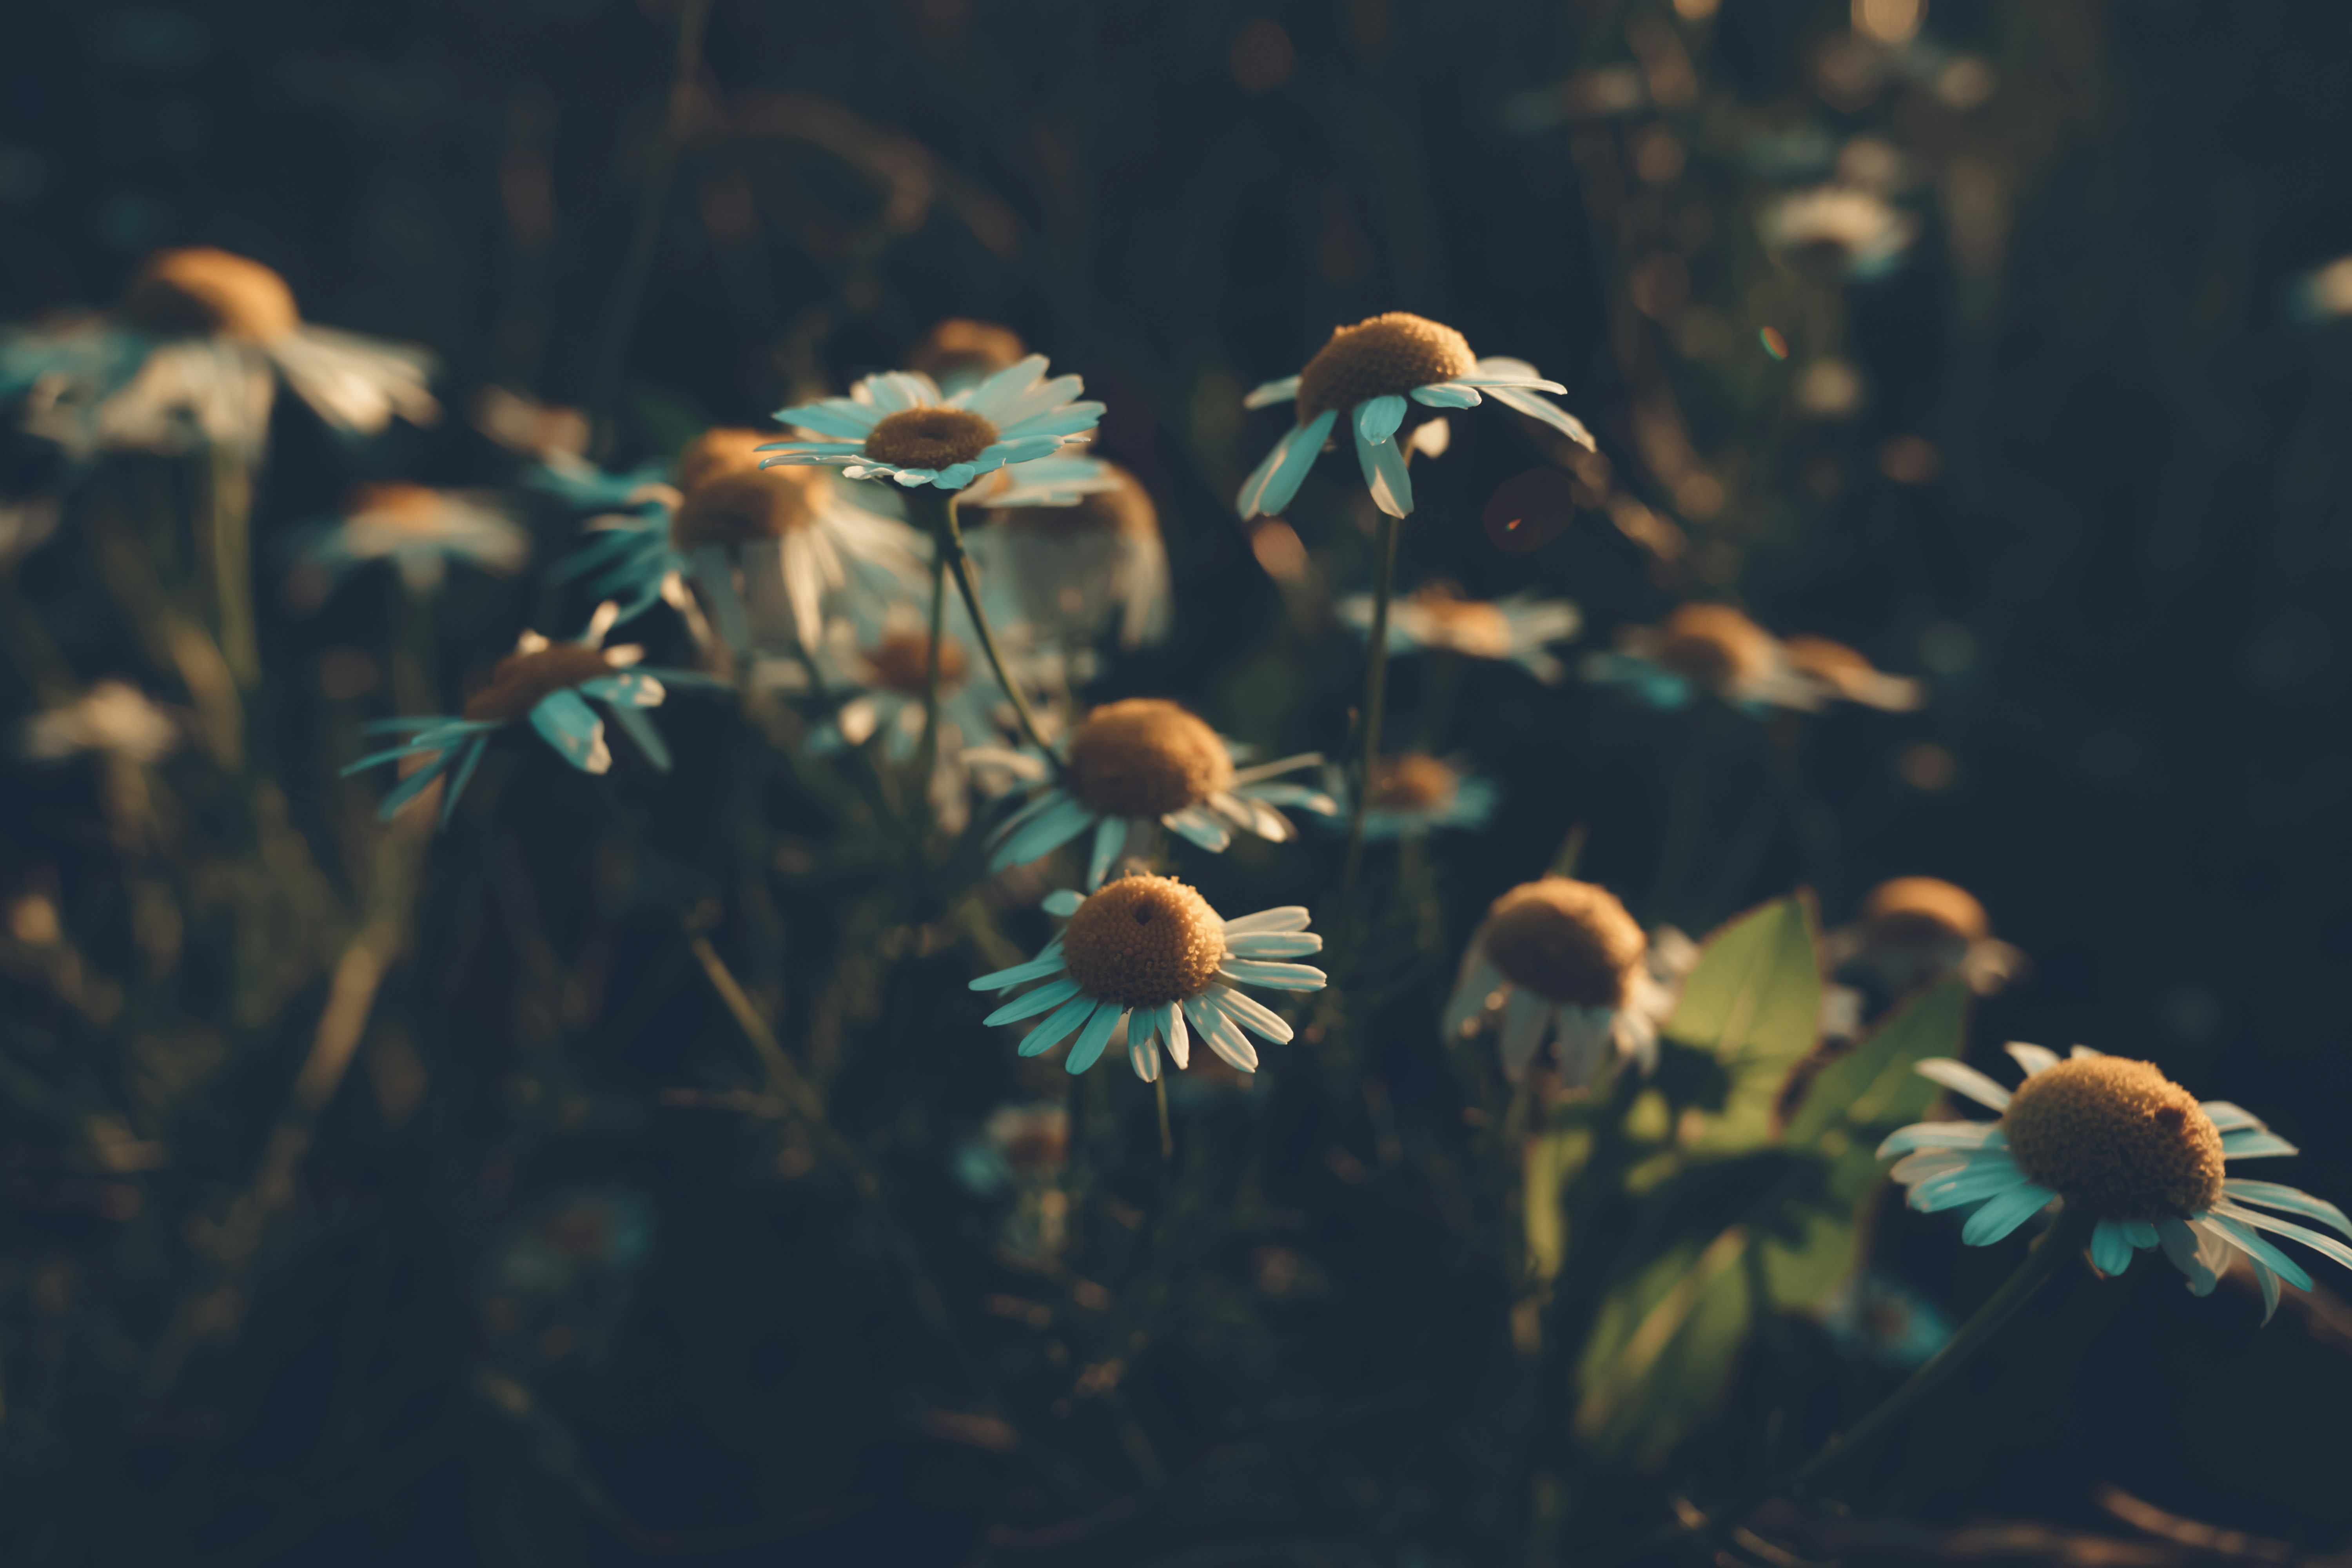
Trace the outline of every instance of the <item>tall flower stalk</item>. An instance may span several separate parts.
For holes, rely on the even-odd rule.
[[[943,632],[942,571],[952,574],[992,673],[1010,700],[1024,741],[1042,753],[1059,775],[1063,765],[1056,752],[1047,744],[1027,700],[1008,668],[976,588],[958,519],[958,492],[923,486],[906,491],[909,506],[933,537],[936,550],[931,627],[931,647],[927,675],[925,705],[927,736],[937,704],[940,641]]]

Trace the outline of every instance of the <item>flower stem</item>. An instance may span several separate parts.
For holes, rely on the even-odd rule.
[[[2054,1221],[2004,1284],[1955,1333],[1943,1348],[1850,1429],[1832,1437],[1809,1459],[1705,1514],[1694,1513],[1643,1540],[1601,1556],[1591,1568],[1609,1568],[1640,1559],[1689,1534],[1735,1525],[1771,1497],[1801,1489],[1867,1447],[1974,1356],[2087,1244],[2095,1221],[2076,1205],[2062,1205]]]
[[[934,536],[954,577],[994,677],[1011,701],[1023,739],[1042,753],[1059,777],[1064,768],[1058,754],[1045,741],[1019,684],[1011,676],[978,595],[961,536],[958,517],[958,497],[951,492],[940,497],[935,489],[932,506]]]
[[[209,490],[205,519],[221,649],[237,683],[248,688],[259,682],[260,672],[252,589],[253,570],[250,530],[251,480],[243,456],[225,447],[215,446],[205,449]]]
[[[1361,708],[1359,717],[1359,753],[1351,797],[1348,838],[1339,893],[1341,919],[1337,946],[1344,946],[1354,923],[1355,895],[1361,867],[1370,791],[1380,748],[1388,659],[1388,634],[1401,529],[1400,519],[1382,511],[1378,546],[1378,564]]]
[[[940,538],[935,534],[930,588],[930,604],[922,712],[923,727],[919,744],[915,783],[917,793],[914,818],[917,824],[917,852],[919,857],[923,842],[928,838],[932,818],[931,788],[938,753],[939,700],[941,668],[941,647],[944,636],[946,549]]]
[[[1171,1121],[1165,1071],[1152,1080],[1155,1093],[1162,1163],[1172,1161],[1175,1152]]]

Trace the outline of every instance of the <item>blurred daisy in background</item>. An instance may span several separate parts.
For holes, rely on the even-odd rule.
[[[2006,1048],[2027,1075],[2014,1092],[1956,1059],[1932,1058],[1917,1064],[1920,1074],[1999,1113],[1998,1121],[1925,1122],[1899,1129],[1879,1147],[1880,1158],[1902,1156],[1890,1173],[1908,1190],[1908,1206],[1923,1212],[1966,1207],[1962,1240],[1972,1247],[1995,1244],[2055,1204],[2091,1220],[2089,1259],[2104,1275],[2122,1274],[2137,1249],[2160,1247],[2199,1296],[2209,1294],[2235,1257],[2243,1257],[2263,1289],[2266,1321],[2277,1307],[2281,1279],[2307,1290],[2313,1282],[2301,1266],[2260,1233],[2284,1237],[2352,1268],[2352,1247],[2278,1215],[2292,1214],[2352,1237],[2352,1224],[2337,1206],[2286,1185],[2228,1176],[2229,1161],[2295,1154],[2298,1151],[2247,1111],[2227,1101],[2199,1101],[2150,1064],[2076,1047],[2069,1060],[2038,1046],[2015,1043]]]
[[[1588,654],[1581,668],[1587,682],[1622,687],[1648,706],[1666,710],[1679,710],[1709,693],[1754,714],[1777,707],[1816,711],[1834,692],[1825,683],[1798,669],[1779,640],[1737,608],[1718,604],[1689,604],[1677,608],[1657,627],[1624,627],[1618,635],[1616,651]]]
[[[1919,232],[1918,219],[1893,206],[1875,192],[1844,184],[1830,184],[1780,195],[1767,204],[1759,221],[1759,231],[1767,247],[1792,266],[1842,279],[1874,280],[1893,273]]]
[[[100,448],[183,452],[208,444],[257,458],[265,444],[276,385],[280,380],[332,427],[362,436],[379,433],[396,416],[418,425],[433,422],[440,410],[426,387],[435,362],[425,352],[304,323],[285,279],[260,263],[215,248],[160,250],[146,260],[117,310],[0,335],[0,403],[24,403],[24,426],[78,454]]]
[[[1247,395],[1244,406],[1253,409],[1295,400],[1298,420],[1245,481],[1236,500],[1244,520],[1286,510],[1344,416],[1363,477],[1376,504],[1391,516],[1405,517],[1413,510],[1412,488],[1398,433],[1436,416],[1430,412],[1476,406],[1486,397],[1553,427],[1588,450],[1595,445],[1580,421],[1538,395],[1566,391],[1518,359],[1475,357],[1461,332],[1406,312],[1389,312],[1333,331],[1332,337],[1298,374],[1265,384]]]
[[[189,731],[181,715],[151,700],[135,687],[117,679],[100,679],[78,700],[37,713],[23,721],[18,737],[18,753],[36,762],[60,762],[84,753],[97,753],[140,765],[151,764],[184,744]]]
[[[1391,655],[1433,651],[1515,663],[1549,685],[1563,679],[1567,669],[1548,646],[1574,637],[1581,626],[1581,612],[1568,600],[1540,598],[1530,589],[1496,601],[1470,600],[1450,583],[1437,581],[1391,603],[1387,642]],[[1355,595],[1338,601],[1334,614],[1360,635],[1368,637],[1374,611],[1371,595]]]
[[[1823,992],[1823,1032],[1832,1038],[1853,1038],[1866,1021],[1907,994],[1951,975],[1959,975],[1976,995],[1994,995],[2025,970],[2026,961],[2019,950],[1992,937],[1984,906],[1971,894],[1953,883],[1932,878],[1901,877],[1879,884],[1866,896],[1856,921],[1826,934],[1823,950],[1833,984]]]
[[[1910,711],[1924,706],[1926,689],[1920,681],[1878,671],[1863,654],[1846,646],[1818,636],[1801,634],[1781,640],[1780,653],[1788,667],[1840,700],[1888,711]]]
[[[669,770],[671,752],[643,710],[660,705],[667,693],[666,683],[715,684],[689,671],[637,669],[644,650],[636,646],[600,647],[619,616],[610,603],[599,606],[581,639],[558,644],[527,630],[457,716],[404,717],[375,721],[371,730],[404,736],[399,743],[347,765],[344,776],[390,762],[413,767],[380,805],[379,818],[388,821],[446,773],[450,775],[439,816],[445,827],[492,735],[524,719],[571,765],[587,773],[605,773],[613,762],[602,722],[586,700],[600,700],[657,770]]]
[[[320,607],[351,571],[378,562],[391,562],[410,591],[424,595],[439,588],[452,562],[499,576],[520,571],[529,555],[530,536],[494,498],[483,492],[443,490],[402,482],[363,483],[352,491],[339,518],[304,524],[288,536],[296,564],[288,584],[289,600],[305,614]]]
[[[1381,758],[1374,763],[1368,790],[1363,832],[1368,840],[1385,840],[1422,837],[1439,829],[1478,829],[1487,825],[1499,800],[1500,787],[1493,781],[1472,773],[1462,764],[1421,753],[1405,753]],[[1332,826],[1344,829],[1348,790],[1343,769],[1326,768],[1326,790],[1342,804],[1340,816],[1325,819]]]
[[[1032,502],[992,500],[987,526],[971,534],[968,544],[991,597],[1004,600],[1007,615],[1031,623],[1042,637],[1075,652],[1088,648],[1107,628],[1114,630],[1118,647],[1130,650],[1166,637],[1171,607],[1170,571],[1154,504],[1141,485],[1126,469],[1092,458],[1050,458],[1000,470],[1008,495],[1042,492],[1050,499]],[[1057,492],[1055,474],[1024,476],[1023,471],[1052,465],[1088,466],[1085,490]]]
[[[1307,753],[1237,769],[1233,750],[1210,726],[1171,701],[1133,698],[1096,708],[1076,727],[1063,751],[1064,774],[995,829],[992,871],[1034,860],[1089,832],[1093,833],[1087,887],[1096,887],[1131,841],[1146,842],[1155,823],[1212,853],[1226,849],[1236,828],[1280,843],[1296,837],[1297,829],[1276,806],[1289,805],[1332,816],[1338,805],[1323,791],[1279,780],[1285,774],[1320,765],[1320,753]],[[1049,764],[1026,751],[1001,752],[992,760],[1042,782]]]
[[[814,433],[814,437],[793,437],[761,446],[764,466],[802,465],[837,467],[852,479],[889,479],[903,487],[959,490],[1004,465],[1047,457],[1095,427],[1104,409],[1100,403],[1076,401],[1084,382],[1074,374],[1047,379],[1045,356],[1033,355],[948,395],[919,371],[891,372],[864,378],[848,395],[782,409],[774,416],[780,424]]]
[[[1322,989],[1323,971],[1290,961],[1318,952],[1322,945],[1303,908],[1279,908],[1227,922],[1192,888],[1173,879],[1146,874],[1118,878],[1090,894],[1059,890],[1044,900],[1048,913],[1068,917],[1068,923],[1034,961],[971,981],[973,991],[1002,991],[1034,981],[1045,984],[990,1014],[985,1022],[996,1026],[1045,1016],[1021,1042],[1020,1054],[1031,1058],[1070,1040],[1065,1068],[1075,1076],[1093,1066],[1117,1034],[1122,1034],[1133,1071],[1146,1082],[1160,1078],[1162,1044],[1179,1069],[1187,1066],[1193,1035],[1239,1071],[1255,1072],[1259,1059],[1247,1034],[1281,1044],[1294,1037],[1287,1022],[1236,988],[1244,984],[1299,993]]]
[[[477,394],[469,407],[470,421],[478,431],[507,450],[531,459],[539,467],[558,475],[592,481],[600,472],[586,458],[592,434],[586,415],[578,408],[543,404],[534,398],[496,386],[486,386]]]
[[[1674,1008],[1677,984],[1696,958],[1696,948],[1679,932],[1663,929],[1654,943],[1607,889],[1563,877],[1550,876],[1514,888],[1497,899],[1466,945],[1454,991],[1444,1012],[1442,1038],[1450,1043],[1495,1028],[1503,1068],[1513,1082],[1521,1080],[1546,1044],[1557,1040],[1560,1083],[1570,1089],[1589,1085],[1613,1058],[1630,1056],[1645,1074],[1656,1066],[1659,1029]]]

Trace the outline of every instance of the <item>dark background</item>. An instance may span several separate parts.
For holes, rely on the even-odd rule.
[[[1979,1016],[1979,1034],[2152,1057],[2199,1093],[2247,1104],[2307,1152],[2281,1180],[2351,1194],[2340,976],[2352,937],[2342,869],[2352,339],[2291,321],[2281,291],[2352,245],[2351,17],[2336,5],[1935,2],[1927,33],[1990,63],[1999,89],[1950,136],[2003,179],[2004,235],[1969,264],[1931,185],[1906,267],[1842,292],[1846,350],[1873,387],[1864,411],[1761,452],[1746,413],[1786,389],[1646,348],[1622,299],[1643,211],[1595,195],[1593,172],[1629,145],[1631,122],[1507,131],[1504,100],[1626,58],[1630,5],[1519,3],[1101,5],[927,0],[835,7],[719,0],[626,373],[625,447],[652,451],[675,419],[752,421],[796,394],[887,364],[941,314],[1006,321],[1110,404],[1101,444],[1153,488],[1178,576],[1178,639],[1114,670],[1113,687],[1198,695],[1251,734],[1350,679],[1347,644],[1295,630],[1297,610],[1255,564],[1229,499],[1280,421],[1234,413],[1246,386],[1295,369],[1333,324],[1393,307],[1423,311],[1564,380],[1626,489],[1671,511],[1631,411],[1659,380],[1680,391],[1696,443],[1747,486],[1694,541],[1732,542],[1737,567],[1713,579],[1778,630],[1823,632],[1917,674],[1923,634],[1970,634],[1923,714],[1835,713],[1799,738],[1811,807],[1670,914],[1699,926],[1805,878],[1835,924],[1881,876],[1936,873],[1972,888],[2033,973]],[[612,0],[387,4],[21,6],[0,26],[0,320],[109,300],[151,247],[215,243],[279,268],[313,320],[432,346],[454,415],[481,383],[584,401],[665,107],[674,14]],[[323,1226],[309,1268],[245,1333],[283,1352],[226,1373],[219,1426],[79,1446],[0,1430],[11,1480],[79,1513],[170,1514],[94,1534],[173,1559],[178,1530],[229,1562],[635,1561],[522,1442],[488,1439],[426,1392],[457,1382],[467,1255],[423,1155],[366,1138],[325,1185],[405,1193],[358,1227]],[[996,1479],[961,1448],[845,1437],[898,1355],[837,1214],[738,1190],[733,1211],[666,1209],[661,1275],[572,1423],[629,1512],[684,1531],[774,1489],[811,1517],[790,1540],[715,1547],[725,1562],[963,1561]],[[2338,1400],[2352,1391],[2343,1314],[2288,1310],[2263,1333],[2243,1290],[2198,1303],[2147,1260],[2116,1285],[2068,1297],[2043,1339],[1925,1421],[1893,1503],[1945,1522],[1980,1513],[2096,1526],[2099,1482],[2203,1520],[2334,1551],[2352,1531]],[[1511,788],[1503,830],[1447,853],[1463,920],[1582,821],[1591,875],[1633,887],[1650,875],[1667,773],[1658,731],[1593,692],[1546,705],[1499,681],[1473,689],[1457,732]],[[1476,510],[1527,451],[1467,416],[1407,531],[1405,580],[1444,574],[1484,592],[1540,582],[1579,597],[1598,632],[1654,617],[1691,584],[1652,567],[1596,510],[1534,555],[1492,549]],[[1809,74],[1843,5],[1724,0],[1699,58],[1708,100],[1801,111],[1837,130],[1946,135],[1895,100],[1824,108]],[[457,418],[352,455],[288,434],[264,516],[299,517],[368,471],[486,483],[503,459]],[[1360,584],[1365,543],[1322,479],[1298,515],[1332,583]],[[1695,142],[1685,195],[1734,230],[1748,198]],[[1902,1220],[1922,1279],[1991,1267]],[[1885,478],[1876,454],[1907,434],[1942,454],[1929,483]],[[330,1431],[339,1378],[373,1389],[395,1415]],[[1715,251],[1694,250],[1697,288],[1736,306],[1748,278]],[[694,1194],[692,1135],[652,1141],[671,1194]],[[832,1279],[793,1322],[762,1323],[769,1289]],[[1950,754],[1949,781],[1921,789],[1895,761],[1923,742]],[[52,1514],[39,1562],[131,1560],[69,1551]],[[20,816],[13,865],[41,858],[37,819]],[[826,1521],[824,1490],[883,1502]],[[656,1047],[630,1059],[649,1089],[665,1080]],[[1726,805],[1706,865],[1740,832]],[[20,1271],[55,1239],[18,1236]]]

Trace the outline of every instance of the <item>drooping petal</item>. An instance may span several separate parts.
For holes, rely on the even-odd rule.
[[[1884,1140],[1875,1153],[1883,1159],[1921,1149],[1976,1149],[2005,1146],[2005,1139],[1996,1122],[1949,1121],[1916,1123],[1897,1130]]]
[[[1089,1021],[1098,1009],[1108,1009],[1116,1016],[1116,1005],[1082,994],[1069,1001],[1023,1038],[1016,1053],[1024,1058],[1032,1058],[1044,1054]]]
[[[1075,979],[1065,978],[1054,982],[999,1007],[982,1019],[985,1025],[997,1026],[1035,1016],[1057,1008],[1080,993],[1081,987]]]
[[[1489,384],[1486,388],[1487,395],[1506,406],[1551,426],[1586,450],[1597,450],[1597,443],[1587,428],[1573,416],[1532,390],[1521,387]]]
[[[2229,1250],[2226,1239],[2216,1233],[2210,1234],[2178,1218],[2168,1216],[2156,1223],[2158,1240],[2168,1258],[2188,1278],[2192,1293],[2200,1297],[2210,1294],[2218,1281]]]
[[[1100,1004],[1079,1033],[1066,1060],[1065,1069],[1073,1076],[1082,1074],[1099,1058],[1111,1035],[1127,1015],[1127,1011],[1115,1003],[1107,1001]]]
[[[1075,798],[1066,795],[1007,838],[990,858],[992,871],[1037,859],[1083,833],[1097,820],[1096,814]]]
[[[1915,1070],[1920,1075],[1998,1111],[2006,1110],[2011,1098],[2010,1091],[1977,1069],[1952,1058],[1930,1058],[1916,1063]]]
[[[1244,519],[1263,515],[1277,515],[1291,502],[1336,423],[1339,411],[1333,408],[1286,433],[1244,484],[1236,502]]]
[[[2210,1213],[2201,1217],[2200,1223],[2219,1229],[2241,1250],[2255,1260],[2269,1267],[2299,1289],[2309,1289],[2313,1284],[2309,1277],[2292,1258],[2258,1235],[2252,1227],[2234,1218],[2216,1213]]]
[[[2221,1148],[2224,1160],[2294,1155],[2299,1153],[2299,1149],[2284,1138],[2264,1129],[2239,1129],[2221,1134]]]
[[[1108,869],[1125,849],[1129,835],[1128,820],[1120,817],[1105,817],[1096,827],[1086,886],[1090,890],[1100,887]]]
[[[1965,1244],[1977,1246],[1990,1245],[2006,1237],[2057,1198],[2050,1190],[2030,1184],[1988,1200],[1964,1225],[1961,1237]]]
[[[625,702],[617,702],[610,705],[614,719],[643,752],[656,770],[666,773],[672,770],[673,760],[670,749],[654,723],[641,707]]]
[[[1128,1046],[1131,1068],[1139,1080],[1149,1083],[1156,1082],[1160,1075],[1160,1059],[1155,1037],[1139,1015],[1130,1015]]]
[[[2094,1228],[2089,1248],[2092,1264],[2102,1273],[2111,1277],[2120,1275],[2129,1268],[2134,1249],[2122,1222],[2102,1219]]]
[[[1041,901],[1041,907],[1046,913],[1066,918],[1075,913],[1084,901],[1086,896],[1074,889],[1057,889]]]
[[[1181,1006],[1171,1005],[1162,1008],[1161,1031],[1167,1038],[1170,1054],[1179,1069],[1189,1068],[1190,1034]]]
[[[2219,1131],[2225,1133],[2243,1128],[2263,1129],[2264,1124],[2250,1112],[2231,1102],[2213,1100],[2201,1102],[2200,1108]]]
[[[1255,1048],[1233,1021],[1206,994],[1182,1001],[1181,1008],[1194,1033],[1207,1041],[1214,1054],[1238,1070],[1254,1073],[1259,1065]]]
[[[1197,846],[1211,852],[1223,852],[1232,842],[1232,832],[1212,815],[1196,805],[1164,816],[1160,819],[1163,826]]]
[[[1887,1173],[1890,1178],[1899,1184],[1908,1186],[1965,1170],[1973,1159],[1973,1151],[1939,1150],[1925,1150],[1904,1156]]]
[[[1506,1003],[1499,1048],[1505,1073],[1514,1083],[1522,1079],[1540,1047],[1552,1018],[1552,1004],[1527,988],[1513,988]]]
[[[2231,1203],[2226,1198],[2208,1212],[2216,1218],[2229,1218],[2235,1224],[2269,1231],[2298,1241],[2347,1268],[2352,1268],[2352,1247],[2300,1225]]]
[[[1386,405],[1393,404],[1401,415],[1404,401],[1402,397],[1373,398],[1358,406],[1356,424],[1356,444],[1361,474],[1377,507],[1392,517],[1404,518],[1413,510],[1413,496],[1406,460],[1392,437],[1394,423],[1374,416],[1385,413]]]
[[[1063,973],[1066,967],[1057,952],[1008,968],[980,976],[968,982],[968,988],[975,992],[1000,990],[1028,981]]]
[[[611,755],[604,739],[603,723],[577,692],[566,688],[550,694],[534,706],[530,714],[530,725],[572,766],[589,773],[604,773],[611,767]]]
[[[1213,984],[1202,994],[1238,1025],[1275,1043],[1287,1043],[1295,1037],[1292,1026],[1284,1019],[1249,996],[1223,984]]]
[[[2336,1205],[2282,1184],[2229,1177],[2221,1184],[2224,1195],[2241,1205],[2251,1205],[2298,1214],[2329,1226],[2348,1237],[2352,1237],[2352,1220]]]

